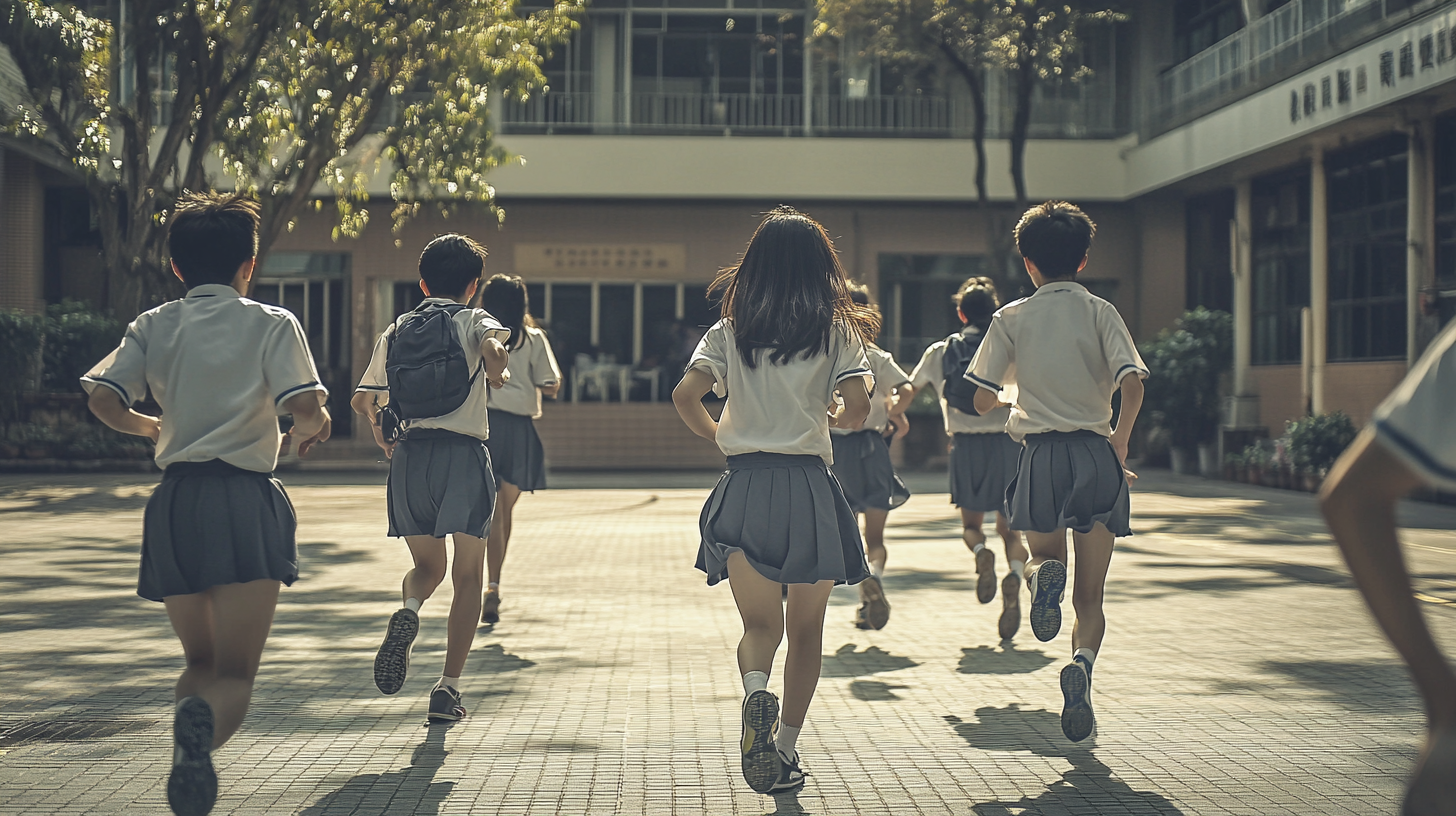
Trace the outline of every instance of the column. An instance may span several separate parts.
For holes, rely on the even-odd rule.
[[[1409,141],[1408,161],[1407,242],[1406,276],[1407,296],[1407,357],[1408,367],[1414,364],[1422,352],[1420,332],[1422,317],[1420,310],[1420,294],[1423,287],[1435,283],[1429,267],[1433,253],[1429,252],[1433,206],[1430,200],[1434,170],[1431,155],[1433,139],[1433,124],[1428,117],[1412,122]]]
[[[1234,393],[1237,398],[1253,395],[1250,373],[1252,345],[1252,257],[1251,234],[1252,204],[1252,181],[1244,178],[1236,184],[1235,219],[1231,226],[1231,272],[1233,279],[1234,351]]]
[[[802,70],[802,100],[803,136],[813,136],[814,89],[813,49],[806,45],[803,49]],[[808,3],[805,16],[803,41],[807,42],[813,29],[815,7],[813,3]]]
[[[1310,273],[1311,347],[1309,351],[1311,374],[1311,404],[1313,413],[1318,414],[1325,412],[1325,377],[1327,361],[1329,301],[1328,292],[1328,204],[1323,146],[1316,145],[1311,159],[1310,244]]]
[[[618,18],[613,15],[593,15],[590,20],[592,27],[592,83],[593,113],[592,122],[597,130],[611,131],[620,121],[617,114],[618,94]]]

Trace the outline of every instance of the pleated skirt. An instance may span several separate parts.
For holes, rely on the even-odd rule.
[[[873,429],[847,434],[831,434],[834,462],[831,468],[854,512],[861,513],[869,509],[892,510],[904,504],[911,494],[894,470],[891,460],[889,446],[883,435]]]
[[[296,515],[282,484],[268,473],[244,470],[217,459],[204,462],[171,464],[145,507],[142,551],[137,595],[157,602],[168,596],[200,593],[215,586],[269,579],[291,585],[297,578]]]
[[[959,509],[982,513],[1003,511],[1007,497],[1007,488],[1016,476],[1023,447],[1004,432],[978,434],[954,433],[949,471],[951,503]]]
[[[769,580],[782,583],[815,583],[825,580],[855,585],[869,575],[858,522],[839,484],[819,456],[760,453],[728,456],[728,468],[705,503],[700,518],[701,540],[696,567],[706,573],[710,587],[727,577],[727,559],[734,550],[742,552],[751,566]]]
[[[494,474],[498,482],[508,482],[523,491],[530,492],[546,488],[546,482],[544,450],[533,420],[529,417],[498,409],[488,409],[489,437],[487,444]]]
[[[1107,438],[1092,431],[1075,431],[1028,435],[1015,480],[1008,490],[1011,529],[1048,533],[1067,528],[1083,533],[1090,532],[1099,521],[1117,537],[1131,536],[1129,487],[1116,454]]]
[[[393,451],[387,485],[389,536],[430,536],[440,539],[456,532],[482,538],[488,535],[495,504],[496,486],[489,452],[484,441],[471,436],[435,429],[410,430]]]

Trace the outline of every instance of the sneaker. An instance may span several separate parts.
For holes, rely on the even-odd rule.
[[[1047,560],[1027,576],[1031,597],[1030,621],[1033,632],[1037,639],[1044,642],[1054,639],[1059,632],[1061,624],[1061,613],[1060,604],[1063,598],[1067,576],[1066,564],[1055,560]]]
[[[1401,816],[1440,816],[1451,813],[1451,803],[1456,797],[1456,751],[1456,731],[1443,728],[1427,734],[1425,747],[1419,759],[1414,773],[1408,781],[1407,791],[1402,804]]]
[[[866,619],[872,629],[877,630],[883,629],[887,624],[890,614],[890,606],[885,595],[881,580],[871,574],[860,583],[860,592],[865,608]]]
[[[776,780],[767,792],[773,794],[782,793],[797,790],[803,787],[807,773],[802,770],[799,765],[799,757],[797,752],[791,760],[786,760],[775,750],[775,756],[778,760],[778,774]]]
[[[745,780],[756,793],[768,793],[775,784],[779,774],[779,760],[773,741],[772,732],[778,717],[779,705],[774,695],[766,690],[757,690],[747,696],[742,705],[741,768]]]
[[[995,553],[988,547],[983,547],[980,551],[975,553],[976,568],[978,576],[977,585],[977,596],[980,603],[985,604],[994,599],[996,592],[995,561]]]
[[[376,685],[383,694],[392,695],[399,692],[406,680],[413,644],[419,629],[418,613],[402,607],[391,616],[385,638],[376,656],[374,664],[374,678]]]
[[[854,625],[857,629],[868,630],[872,628],[869,622],[867,613],[868,605],[862,602],[857,609],[854,621]]]
[[[1019,595],[1021,579],[1016,573],[1010,573],[1003,579],[1001,587],[1003,602],[1003,610],[998,623],[998,630],[1002,640],[1011,640],[1019,629],[1021,618]]]
[[[1061,670],[1060,679],[1061,690],[1064,696],[1064,707],[1061,717],[1061,724],[1064,735],[1072,742],[1079,742],[1090,736],[1095,730],[1095,718],[1091,701],[1091,665],[1085,658],[1077,657]]]
[[[482,622],[490,624],[498,623],[500,619],[499,611],[501,600],[499,591],[492,591],[488,590],[484,596],[482,604]]]
[[[431,692],[427,717],[428,723],[455,722],[465,717],[467,713],[462,703],[462,696],[459,691],[448,685],[437,685]]]
[[[186,697],[178,704],[174,718],[174,759],[167,786],[168,801],[172,812],[178,816],[206,816],[213,808],[217,795],[217,777],[210,758],[214,732],[213,712],[209,704],[200,697]]]

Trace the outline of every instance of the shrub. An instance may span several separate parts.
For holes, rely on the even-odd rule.
[[[41,345],[44,332],[44,318],[7,310],[0,310],[0,425],[7,425],[18,418],[21,395],[31,389],[37,352]]]
[[[1355,438],[1357,430],[1348,416],[1338,411],[1289,422],[1286,429],[1289,445],[1290,458],[1295,466],[1305,470],[1320,473],[1327,471]]]
[[[44,368],[42,386],[44,390],[55,393],[73,393],[79,390],[78,379],[119,344],[126,328],[124,323],[95,311],[83,303],[69,299],[48,306],[45,321]]]
[[[1220,419],[1220,377],[1232,364],[1232,316],[1225,312],[1211,311],[1201,307],[1186,313],[1179,319],[1175,330],[1162,332],[1155,341],[1145,344],[1141,352],[1150,371],[1146,389],[1145,405],[1154,424],[1167,430],[1175,447],[1188,450],[1215,437]]]

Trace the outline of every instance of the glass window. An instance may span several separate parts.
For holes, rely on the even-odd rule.
[[[1334,361],[1404,358],[1406,350],[1407,139],[1398,134],[1331,156],[1329,163],[1329,306],[1328,359]]]
[[[599,284],[599,337],[598,344],[601,362],[628,363],[633,362],[634,328],[636,318],[634,304],[634,285]]]
[[[879,298],[884,319],[879,343],[902,363],[912,365],[929,345],[947,336],[961,325],[953,303],[954,293],[968,277],[988,275],[990,265],[986,257],[974,255],[931,255],[886,253],[879,256]],[[1023,283],[1005,276],[989,275],[995,282],[1003,303],[1022,296]],[[1030,293],[1030,282],[1025,281],[1026,294]]]
[[[330,409],[334,417],[335,433],[342,437],[350,436],[353,412],[348,409],[348,400],[353,391],[350,345],[349,275],[351,256],[343,253],[276,252],[266,257],[249,294],[254,300],[287,308],[299,319],[323,383],[330,391]]]
[[[1203,51],[1231,35],[1242,27],[1242,17],[1239,0],[1177,0],[1174,10],[1174,32],[1175,60],[1181,62]]]
[[[1286,175],[1256,180],[1252,192],[1252,363],[1257,364],[1288,364],[1300,362],[1302,346],[1300,311],[1309,305],[1309,259],[1310,225],[1309,196],[1310,176],[1303,172],[1293,176]]]
[[[548,328],[550,341],[568,384],[564,398],[570,398],[570,371],[583,360],[595,360],[596,352],[591,343],[591,329],[592,309],[591,288],[590,284],[552,284],[551,289],[552,314]]]
[[[1439,307],[1442,324],[1456,316],[1456,111],[1440,117],[1436,123],[1434,166],[1435,176],[1435,237],[1436,285],[1440,293]]]
[[[1186,212],[1186,307],[1191,310],[1200,306],[1210,309],[1232,312],[1232,286],[1229,223],[1234,217],[1234,193],[1230,190],[1188,200]]]

